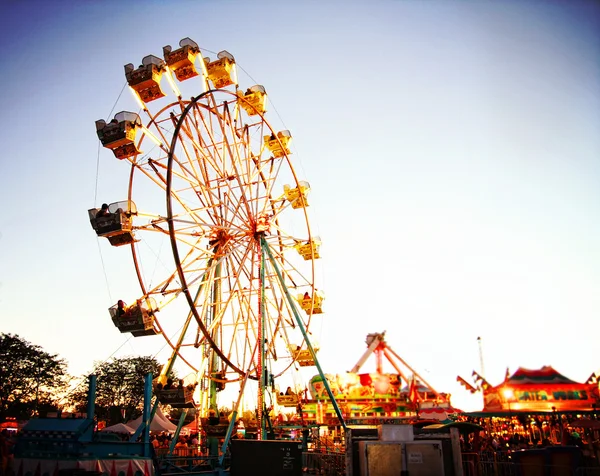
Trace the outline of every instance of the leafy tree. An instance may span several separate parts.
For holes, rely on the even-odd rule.
[[[161,365],[157,360],[149,356],[141,356],[137,357],[123,357],[100,363],[95,363],[97,380],[96,385],[96,392],[95,411],[99,420],[107,420],[111,424],[135,418],[141,414],[143,406],[144,386],[145,377],[149,372],[156,376],[160,373]],[[87,406],[88,380],[86,379],[70,397],[70,403],[79,411],[85,411]]]
[[[0,333],[0,420],[10,416],[18,418],[28,418],[36,414],[57,408],[58,396],[65,390],[69,378],[66,372],[67,362],[56,354],[50,354],[44,351],[40,346],[32,344],[17,335]]]

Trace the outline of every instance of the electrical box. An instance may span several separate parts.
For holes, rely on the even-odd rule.
[[[399,475],[401,471],[402,453],[402,443],[398,442],[366,441],[359,441],[359,452],[360,476],[395,476]]]
[[[442,442],[437,440],[423,440],[423,441],[405,442],[405,449],[406,467],[410,476],[443,476],[447,474],[445,470],[442,446]]]
[[[302,444],[296,441],[282,440],[249,440],[231,439],[231,461],[230,476],[258,475],[265,476],[302,476]]]
[[[401,474],[404,459],[406,469],[410,476],[443,476],[447,474],[452,474],[452,469],[446,471],[442,446],[442,442],[437,440],[428,440],[424,441],[391,442],[379,441],[359,441],[360,476],[396,476]]]

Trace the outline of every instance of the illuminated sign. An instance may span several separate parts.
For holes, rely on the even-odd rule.
[[[600,403],[600,396],[596,385],[584,384],[577,385],[569,384],[546,385],[507,385],[491,388],[484,392],[484,411],[550,411],[554,409],[559,411],[590,410]]]
[[[515,398],[519,401],[548,401],[552,400],[555,401],[588,400],[589,396],[587,390],[580,389],[556,390],[541,389],[539,390],[526,390],[524,391],[514,390]]]

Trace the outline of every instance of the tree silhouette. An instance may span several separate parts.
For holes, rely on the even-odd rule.
[[[115,358],[109,361],[95,364],[95,373],[97,377],[96,390],[95,413],[99,420],[105,420],[110,424],[126,421],[135,418],[141,414],[143,405],[144,385],[145,376],[151,372],[155,378],[160,372],[161,366],[157,360],[149,356]],[[87,379],[83,379],[82,383],[69,397],[69,403],[78,411],[86,411],[88,392]]]
[[[43,416],[46,411],[56,409],[58,397],[65,389],[68,382],[67,367],[66,361],[55,354],[50,354],[44,351],[40,346],[32,344],[17,335],[0,333],[0,420],[10,416],[22,419],[29,418],[36,414]]]

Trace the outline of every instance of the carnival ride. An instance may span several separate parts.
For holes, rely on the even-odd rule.
[[[319,424],[336,426],[335,409],[325,388],[330,387],[348,425],[355,426],[370,426],[385,423],[404,423],[421,418],[444,420],[458,411],[451,406],[450,395],[438,392],[385,341],[385,332],[368,334],[366,340],[367,349],[348,373],[337,375],[326,374],[325,379],[320,375],[313,376],[309,384],[310,399],[301,399],[303,420],[309,424]],[[359,373],[370,357],[375,357],[375,372]],[[396,373],[388,373],[383,370],[386,360]]]
[[[139,67],[125,65],[125,78],[140,111],[122,111],[108,121],[96,120],[97,135],[102,145],[129,169],[127,199],[88,211],[90,222],[99,237],[106,237],[113,247],[129,247],[141,292],[129,307],[122,301],[109,308],[111,319],[120,332],[140,336],[159,335],[171,349],[171,355],[153,385],[158,401],[176,407],[200,407],[203,425],[209,436],[225,436],[224,447],[235,428],[243,395],[255,394],[258,439],[266,439],[268,409],[277,399],[274,390],[278,379],[298,366],[314,366],[324,376],[311,341],[311,329],[323,311],[324,294],[317,286],[321,242],[311,227],[308,210],[310,185],[299,178],[290,161],[292,134],[287,130],[278,130],[265,119],[269,106],[265,87],[258,85],[240,89],[236,59],[225,50],[212,57],[189,38],[184,38],[177,50],[165,45],[162,58],[146,56]],[[218,417],[218,394],[233,387],[237,393],[232,414],[226,419]],[[189,368],[190,380],[176,384],[169,379],[176,360]],[[330,388],[326,388],[342,426],[343,419]],[[194,93],[189,100],[183,91],[188,88]]]
[[[97,476],[103,474],[142,474],[148,476],[157,474],[152,455],[152,447],[149,441],[149,427],[144,428],[138,440],[127,442],[112,434],[105,434],[95,431],[96,421],[94,416],[96,387],[96,375],[90,375],[86,417],[60,418],[33,418],[25,424],[15,444],[14,453],[15,473],[24,475],[39,474],[58,474],[76,476]],[[143,409],[143,418],[147,419],[150,412],[150,401],[148,397],[151,389],[150,374],[145,379],[145,395]]]

